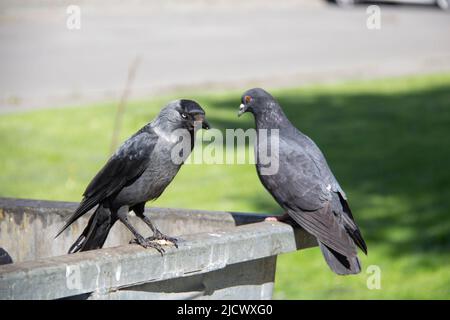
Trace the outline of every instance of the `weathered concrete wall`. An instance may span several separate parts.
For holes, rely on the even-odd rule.
[[[167,247],[163,258],[154,250],[127,244],[131,236],[127,230],[120,229],[112,230],[109,245],[122,244],[115,247],[68,255],[62,255],[78,234],[86,221],[78,223],[76,229],[65,234],[61,239],[53,240],[53,236],[63,223],[64,218],[72,212],[77,204],[22,200],[0,199],[0,246],[8,250],[14,259],[21,262],[0,266],[0,299],[53,299],[58,298],[123,299],[127,298],[142,299],[203,298],[266,299],[271,297],[275,271],[276,255],[317,245],[315,239],[300,229],[293,230],[289,225],[276,222],[260,222],[265,216],[222,212],[211,212],[171,209],[152,209],[147,212],[162,230],[179,238],[179,248]]]
[[[15,262],[19,262],[66,254],[68,249],[81,233],[86,225],[91,213],[88,213],[63,232],[55,241],[54,237],[63,225],[65,220],[77,209],[78,203],[61,202],[0,198],[0,244],[11,256]],[[209,212],[197,210],[191,210],[156,208],[147,208],[146,213],[163,233],[174,236],[212,231],[245,223],[260,221],[265,217],[262,215],[249,215],[225,212]],[[104,247],[111,247],[126,244],[132,239],[132,234],[120,223],[116,223],[110,233]],[[151,235],[147,226],[130,212],[130,220],[143,235]]]
[[[132,299],[173,300],[179,300],[196,299],[200,300],[219,299],[267,300],[272,298],[272,294],[274,283],[276,260],[275,255],[271,257],[253,260],[246,262],[229,265],[221,269],[196,275],[183,277],[181,282],[178,278],[148,283],[108,292],[104,294],[96,293],[86,297],[89,299]]]

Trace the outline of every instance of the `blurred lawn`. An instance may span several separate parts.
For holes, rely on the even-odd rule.
[[[290,119],[304,132],[314,139],[323,150],[335,174],[348,195],[354,213],[369,246],[369,257],[362,257],[364,269],[371,264],[378,265],[382,271],[382,290],[368,290],[366,286],[367,275],[364,271],[359,276],[339,277],[330,272],[317,248],[281,256],[278,261],[275,292],[275,297],[288,299],[333,298],[337,299],[450,298],[450,74],[349,83],[274,91]],[[0,196],[73,201],[79,201],[84,188],[108,157],[112,126],[116,107],[113,103],[77,108],[45,110],[0,116]],[[186,165],[154,206],[257,212],[280,213],[280,209],[260,184],[253,165]],[[254,125],[249,115],[236,119],[241,91],[208,95],[192,93],[182,95],[198,101],[204,106],[211,124],[217,128],[247,128]],[[126,138],[155,116],[163,104],[176,96],[158,98],[152,101],[134,102],[128,106],[121,139]]]

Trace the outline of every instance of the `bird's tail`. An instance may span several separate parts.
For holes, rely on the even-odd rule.
[[[361,269],[361,264],[358,257],[356,253],[351,256],[346,256],[339,253],[319,241],[318,241],[320,248],[327,263],[331,270],[337,274],[342,275],[356,274],[360,273]]]
[[[72,245],[69,250],[69,254],[81,251],[85,251],[97,249],[101,249],[105,242],[109,232],[115,221],[112,221],[110,210],[107,208],[105,208],[100,204],[96,210],[92,215],[86,227],[76,241]]]

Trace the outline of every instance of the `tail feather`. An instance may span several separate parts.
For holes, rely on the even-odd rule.
[[[349,256],[342,255],[319,241],[319,245],[325,259],[327,263],[331,270],[337,274],[341,275],[356,274],[360,273],[361,269],[361,264],[357,255]]]
[[[109,232],[115,221],[112,221],[111,215],[109,209],[104,208],[100,205],[93,214],[90,219],[86,227],[76,241],[73,243],[68,252],[69,254],[81,251],[86,251],[90,250],[99,249],[103,246],[109,233]]]
[[[98,199],[94,198],[84,198],[82,202],[81,202],[79,206],[74,213],[70,216],[68,220],[65,224],[57,233],[55,237],[56,238],[65,230],[75,221],[98,204]]]
[[[356,224],[354,217],[348,203],[344,198],[341,193],[338,193],[339,200],[344,211],[341,216],[343,220],[345,229],[350,236],[358,247],[367,255],[367,246],[362,236],[361,232]]]
[[[352,239],[359,248],[367,255],[367,246],[365,242],[359,229],[360,228],[352,229],[346,227],[346,230]]]

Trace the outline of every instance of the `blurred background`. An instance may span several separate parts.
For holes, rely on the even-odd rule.
[[[153,118],[167,101],[181,97],[197,100],[205,109],[212,126],[220,129],[253,127],[251,116],[236,117],[241,94],[250,87],[261,86],[273,93],[297,127],[312,138],[323,150],[338,180],[347,193],[354,213],[369,246],[369,256],[362,258],[364,270],[359,276],[339,277],[330,272],[317,248],[281,256],[278,261],[274,298],[289,299],[334,298],[339,299],[450,298],[450,174],[447,167],[450,160],[450,17],[447,0],[420,0],[367,2],[340,0],[336,3],[318,0],[258,1],[214,0],[154,1],[17,1],[1,0],[0,6],[0,196],[68,201],[79,201],[86,185],[109,157],[115,134],[121,142]],[[268,213],[281,213],[280,209],[260,184],[253,165],[185,165],[166,191],[152,206]],[[378,265],[382,271],[381,290],[368,290],[365,268],[370,265]]]

